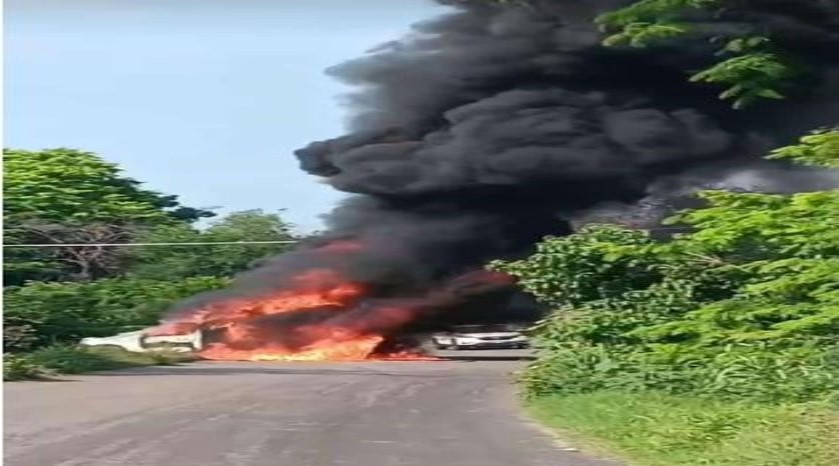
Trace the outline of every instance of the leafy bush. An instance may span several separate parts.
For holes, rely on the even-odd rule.
[[[532,330],[541,356],[522,377],[526,394],[532,397],[603,390],[658,391],[669,393],[692,393],[721,398],[751,398],[775,402],[813,400],[839,389],[839,213],[839,190],[782,195],[710,191],[702,194],[708,207],[683,213],[671,220],[692,226],[695,231],[667,243],[655,242],[646,233],[613,226],[591,226],[572,236],[545,239],[530,258],[512,262],[494,262],[490,267],[516,276],[522,287],[557,310]],[[772,157],[794,159],[818,165],[839,164],[839,131],[822,132],[805,137],[800,145],[777,150]]]
[[[107,336],[127,330],[143,328],[155,324],[163,311],[175,301],[204,291],[224,287],[229,279],[213,277],[195,277],[176,281],[165,281],[130,279],[113,279],[85,282],[31,283],[25,286],[4,289],[5,306],[4,313],[5,322],[4,337],[5,351],[24,351],[41,346],[58,343],[76,343],[81,337],[94,336]]]
[[[39,379],[52,375],[46,369],[34,363],[28,358],[24,356],[9,354],[4,354],[3,359],[3,366],[4,380],[9,381]]]
[[[192,355],[184,353],[160,351],[145,353],[134,353],[125,351],[118,348],[89,348],[64,345],[56,345],[43,348],[27,354],[5,356],[4,375],[4,380],[18,380],[35,379],[62,374],[77,374],[96,371],[101,371],[153,365],[171,365],[180,362],[185,362],[193,359]]]
[[[838,389],[836,354],[817,348],[798,348],[782,351],[748,346],[719,348],[716,352],[701,352],[685,350],[683,355],[675,356],[666,354],[663,350],[622,347],[615,348],[606,345],[582,346],[578,348],[569,347],[539,358],[521,376],[524,394],[531,399],[552,395],[617,390],[637,392],[653,391],[672,394],[691,393],[722,400],[751,399],[765,401],[805,401],[822,398]]]

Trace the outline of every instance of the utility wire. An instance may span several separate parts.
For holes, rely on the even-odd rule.
[[[3,244],[2,248],[47,248],[70,247],[123,247],[188,246],[215,245],[248,245],[271,244],[294,244],[298,242],[293,240],[285,240],[283,241],[249,241],[227,242],[191,242],[135,243],[56,243],[34,244]],[[686,227],[663,227],[659,228],[641,229],[648,231],[665,231],[682,230]]]
[[[279,244],[293,244],[299,241],[250,241],[228,242],[185,242],[163,243],[57,243],[35,244],[3,244],[2,248],[34,248],[41,247],[45,248],[68,247],[134,247],[157,246],[187,246],[210,245],[234,245]]]

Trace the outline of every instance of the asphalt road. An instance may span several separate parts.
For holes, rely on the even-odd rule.
[[[199,363],[173,367],[157,367],[73,377],[66,381],[5,383],[5,466],[329,466],[607,466],[615,463],[585,458],[577,452],[565,451],[562,444],[520,416],[509,375],[523,364],[510,358],[522,352],[511,351],[451,352],[460,360],[436,362],[281,363]]]

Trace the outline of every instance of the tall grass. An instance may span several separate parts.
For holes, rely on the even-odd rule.
[[[45,378],[60,374],[73,374],[154,365],[170,365],[192,359],[191,355],[173,352],[166,352],[134,353],[114,348],[89,348],[70,346],[54,346],[43,348],[27,354],[4,355],[4,380],[21,380]]]
[[[637,394],[598,392],[586,394],[547,397],[532,400],[528,407],[533,416],[545,424],[562,430],[589,447],[606,451],[631,460],[631,464],[649,466],[839,466],[839,414],[823,404],[776,405],[715,401],[704,399],[647,393]]]

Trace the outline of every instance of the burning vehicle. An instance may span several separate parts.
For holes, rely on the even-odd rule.
[[[190,313],[188,318],[164,323],[139,335],[112,337],[116,339],[144,338],[150,341],[173,341],[178,338],[201,344],[195,349],[202,358],[214,360],[289,361],[351,361],[369,359],[436,359],[423,351],[428,329],[415,323],[423,316],[429,317],[465,305],[464,301],[478,293],[492,294],[491,290],[508,289],[510,281],[507,275],[482,271],[457,277],[441,289],[416,298],[397,297],[370,299],[364,294],[372,292],[362,284],[347,282],[332,269],[320,269],[295,276],[281,292],[244,299],[211,300],[206,306]]]
[[[424,334],[404,335],[400,338],[392,338],[387,342],[391,350],[383,351],[381,345],[376,353],[383,359],[426,359],[421,351],[429,340],[436,349],[450,350],[473,349],[522,349],[530,347],[529,340],[520,330],[524,326],[496,325],[464,325],[454,327],[450,331],[437,333],[430,336]],[[93,347],[116,348],[130,352],[172,351],[204,354],[206,358],[213,359],[212,344],[206,345],[208,331],[199,329],[187,333],[171,334],[160,334],[161,330],[153,331],[145,330],[121,333],[110,337],[87,337],[80,341],[80,346]],[[333,349],[327,352],[311,348],[304,351],[284,355],[275,353],[242,355],[242,359],[255,360],[306,360],[367,359],[371,357],[369,340],[347,344],[345,349]],[[229,359],[222,356],[217,359]]]
[[[141,331],[125,332],[109,337],[91,337],[83,338],[80,342],[80,346],[93,347],[118,348],[130,352],[173,351],[178,352],[199,352],[203,347],[203,332],[199,331],[176,335],[152,335],[142,329]]]
[[[410,34],[327,71],[357,89],[347,99],[352,111],[346,135],[313,143],[295,152],[301,169],[350,195],[325,218],[326,228],[318,237],[241,275],[227,289],[205,293],[176,304],[149,336],[203,332],[200,355],[209,359],[254,360],[344,360],[423,357],[405,336],[442,331],[454,325],[536,321],[546,308],[518,294],[510,277],[484,270],[489,260],[514,260],[532,254],[541,238],[571,234],[574,222],[597,209],[624,212],[651,201],[663,201],[710,186],[779,192],[812,188],[812,171],[799,176],[761,156],[813,128],[839,123],[839,14],[833,2],[817,0],[741,2],[712,19],[697,10],[690,18],[700,33],[679,38],[663,47],[605,47],[594,18],[631,3],[626,0],[559,1],[491,2],[475,0],[438,0],[451,11],[414,27]],[[718,98],[720,88],[689,83],[688,76],[709,66],[716,49],[705,36],[740,36],[750,32],[771,37],[776,47],[790,50],[811,73],[806,87],[792,90],[786,100],[737,111]],[[468,333],[445,340],[450,347],[476,341],[494,341]]]

